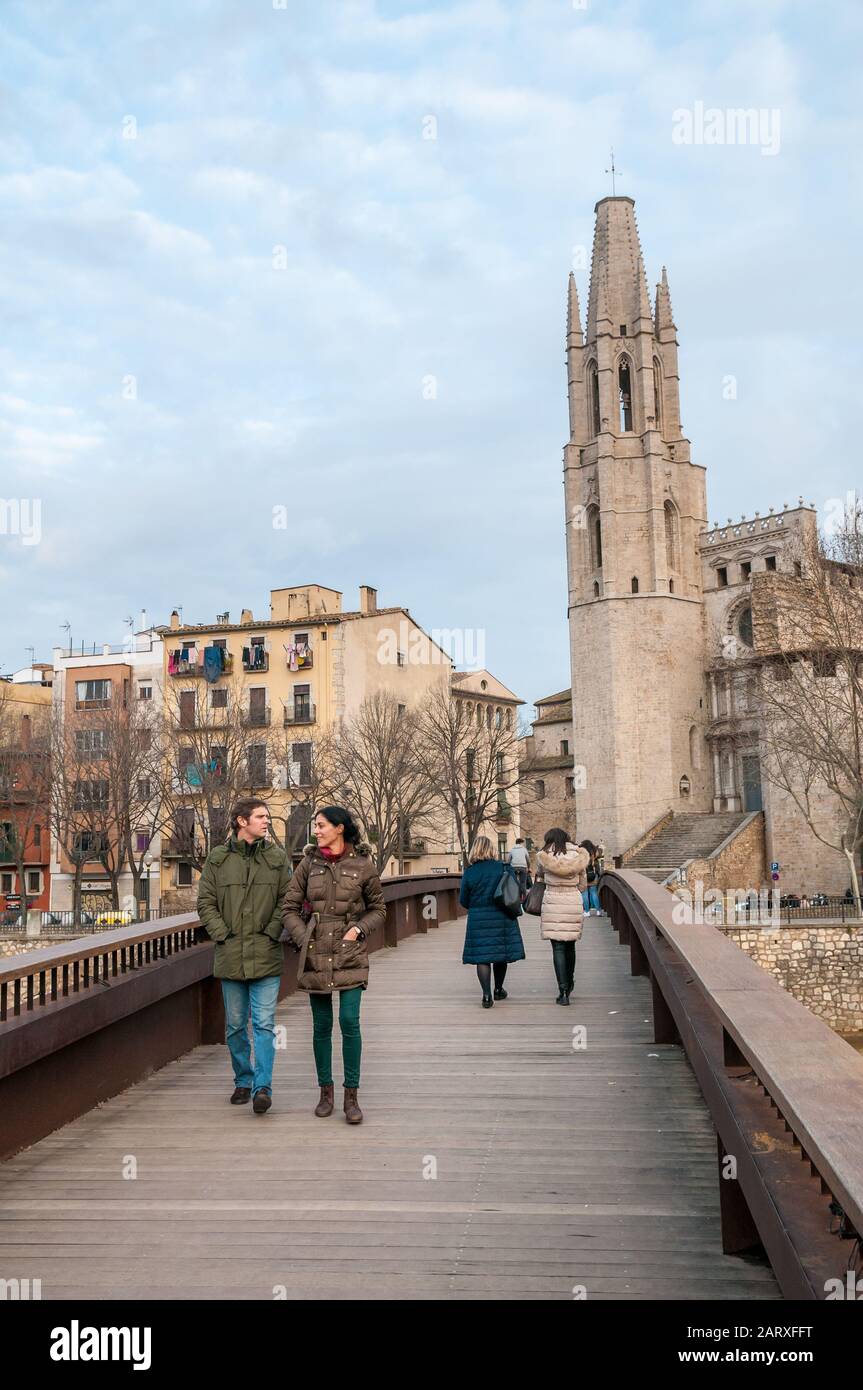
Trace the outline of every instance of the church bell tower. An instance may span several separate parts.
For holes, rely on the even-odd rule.
[[[651,307],[632,198],[617,195],[597,202],[586,327],[583,334],[575,278],[569,275],[567,353],[570,438],[564,454],[577,829],[579,836],[604,841],[609,856],[622,853],[665,812],[710,810],[704,747],[706,642],[698,538],[706,523],[705,469],[692,463],[680,420],[677,336],[665,268]]]

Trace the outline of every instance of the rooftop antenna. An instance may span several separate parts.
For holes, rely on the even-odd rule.
[[[72,633],[71,624],[68,620],[59,626],[68,633],[69,654],[72,655]]]
[[[612,196],[616,196],[616,176],[620,171],[616,169],[614,161],[614,152],[612,146],[611,151],[611,162],[610,167],[605,170],[606,174],[611,174],[612,182]]]
[[[35,662],[35,646],[28,646],[24,649],[30,653],[31,657],[30,668],[32,673]]]

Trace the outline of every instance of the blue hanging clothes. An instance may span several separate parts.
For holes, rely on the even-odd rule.
[[[222,674],[222,649],[215,646],[209,646],[204,649],[203,668],[204,678],[210,683],[215,682]]]

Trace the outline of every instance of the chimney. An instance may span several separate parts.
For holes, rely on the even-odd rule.
[[[138,631],[144,633],[147,629],[147,611],[144,609],[141,610],[139,627]]]
[[[365,616],[369,616],[377,613],[377,589],[362,584],[359,588],[359,603],[360,613]]]
[[[178,610],[173,609],[170,618],[170,628],[173,630],[179,629],[180,625],[180,620]]]
[[[240,623],[250,625],[254,622],[252,611],[244,608],[241,612],[241,616]]]

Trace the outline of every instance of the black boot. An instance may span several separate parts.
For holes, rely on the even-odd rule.
[[[560,1005],[569,1005],[569,999],[567,986],[569,978],[569,974],[565,956],[565,943],[561,941],[552,941],[554,969],[559,989],[559,993],[555,1002]]]
[[[567,969],[567,983],[566,988],[567,1002],[574,987],[575,963],[575,943],[567,943],[569,948],[568,952]]]

